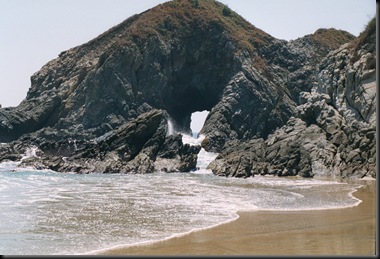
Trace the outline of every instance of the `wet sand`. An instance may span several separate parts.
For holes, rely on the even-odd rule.
[[[146,245],[141,245],[105,251],[104,255],[152,255],[156,256],[169,255],[194,256],[201,255],[241,255],[245,256],[266,255],[278,256],[301,255],[363,255],[372,256],[376,255],[376,180],[362,180],[357,182],[364,186],[352,195],[364,201],[355,207],[341,209],[306,211],[272,211],[240,212],[237,220],[211,228],[190,233],[186,235]]]

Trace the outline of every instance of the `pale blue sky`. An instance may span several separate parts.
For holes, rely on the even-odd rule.
[[[60,52],[84,43],[94,38],[103,32],[134,14],[139,13],[166,1],[162,0],[0,0],[0,103],[3,107],[10,106],[17,106],[25,97],[30,85],[30,76],[50,60],[56,58]],[[319,28],[332,28],[343,29],[357,36],[363,29],[366,24],[376,13],[376,0],[370,0],[224,0],[220,0],[257,27],[279,39],[291,40],[312,33]]]

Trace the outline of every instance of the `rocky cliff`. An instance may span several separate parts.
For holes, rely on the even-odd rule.
[[[20,159],[27,148],[33,146],[39,149],[38,157],[23,160],[22,164],[59,171],[147,173],[157,170],[170,171],[188,171],[194,169],[200,147],[184,145],[179,135],[169,135],[168,120],[172,121],[177,131],[190,132],[191,114],[196,111],[210,110],[201,133],[206,136],[201,145],[208,151],[220,152],[219,157],[209,166],[216,175],[247,176],[265,172],[274,174],[311,176],[323,167],[337,175],[356,175],[357,169],[364,167],[360,175],[374,172],[375,158],[374,134],[375,126],[375,69],[367,66],[375,56],[374,49],[366,47],[365,41],[340,47],[344,43],[356,41],[349,33],[333,29],[321,29],[312,34],[290,42],[276,39],[250,24],[226,6],[211,0],[184,0],[168,2],[128,19],[88,43],[63,52],[31,77],[31,86],[24,101],[17,107],[0,109],[0,142],[0,161]],[[322,157],[315,161],[316,152]],[[293,148],[287,153],[285,146]]]
[[[376,177],[376,91],[375,18],[368,25],[365,31],[356,39],[328,53],[326,57],[320,62],[314,72],[315,76],[311,83],[310,91],[302,91],[298,93],[299,98],[297,110],[284,126],[276,130],[265,139],[255,139],[250,142],[233,141],[222,152],[210,166],[214,173],[220,175],[247,177],[255,174],[291,175],[333,177],[347,177],[360,178],[366,176]],[[305,81],[301,81],[299,85],[303,85]]]

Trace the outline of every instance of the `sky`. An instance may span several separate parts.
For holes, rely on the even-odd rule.
[[[85,43],[131,16],[140,13],[161,3],[167,2],[167,0],[0,0],[0,103],[3,107],[16,106],[25,98],[30,85],[30,77],[49,61],[57,57],[60,52]],[[314,32],[320,28],[333,28],[345,30],[356,36],[362,31],[369,20],[376,15],[376,0],[370,0],[222,0],[218,0],[238,13],[252,24],[279,39],[292,40]],[[203,122],[199,122],[194,127],[200,128]]]

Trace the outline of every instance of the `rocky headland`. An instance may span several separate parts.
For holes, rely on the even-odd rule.
[[[376,28],[374,18],[359,37],[334,29],[320,29],[313,33],[289,42],[275,38],[252,25],[220,2],[209,0],[177,0],[165,3],[130,18],[87,43],[63,52],[31,76],[31,86],[25,99],[16,107],[0,108],[0,161],[21,161],[20,166],[30,166],[37,169],[49,169],[61,172],[91,173],[152,173],[156,171],[175,172],[188,172],[195,169],[200,148],[220,154],[208,167],[217,175],[235,177],[248,177],[269,174],[281,176],[298,175],[305,177],[322,176],[347,178],[376,177]],[[204,110],[210,111],[200,134],[205,136],[201,146],[184,144],[179,133],[190,133],[191,113]],[[25,158],[24,154],[33,147],[37,155]],[[177,133],[173,133],[168,127],[170,120]]]

